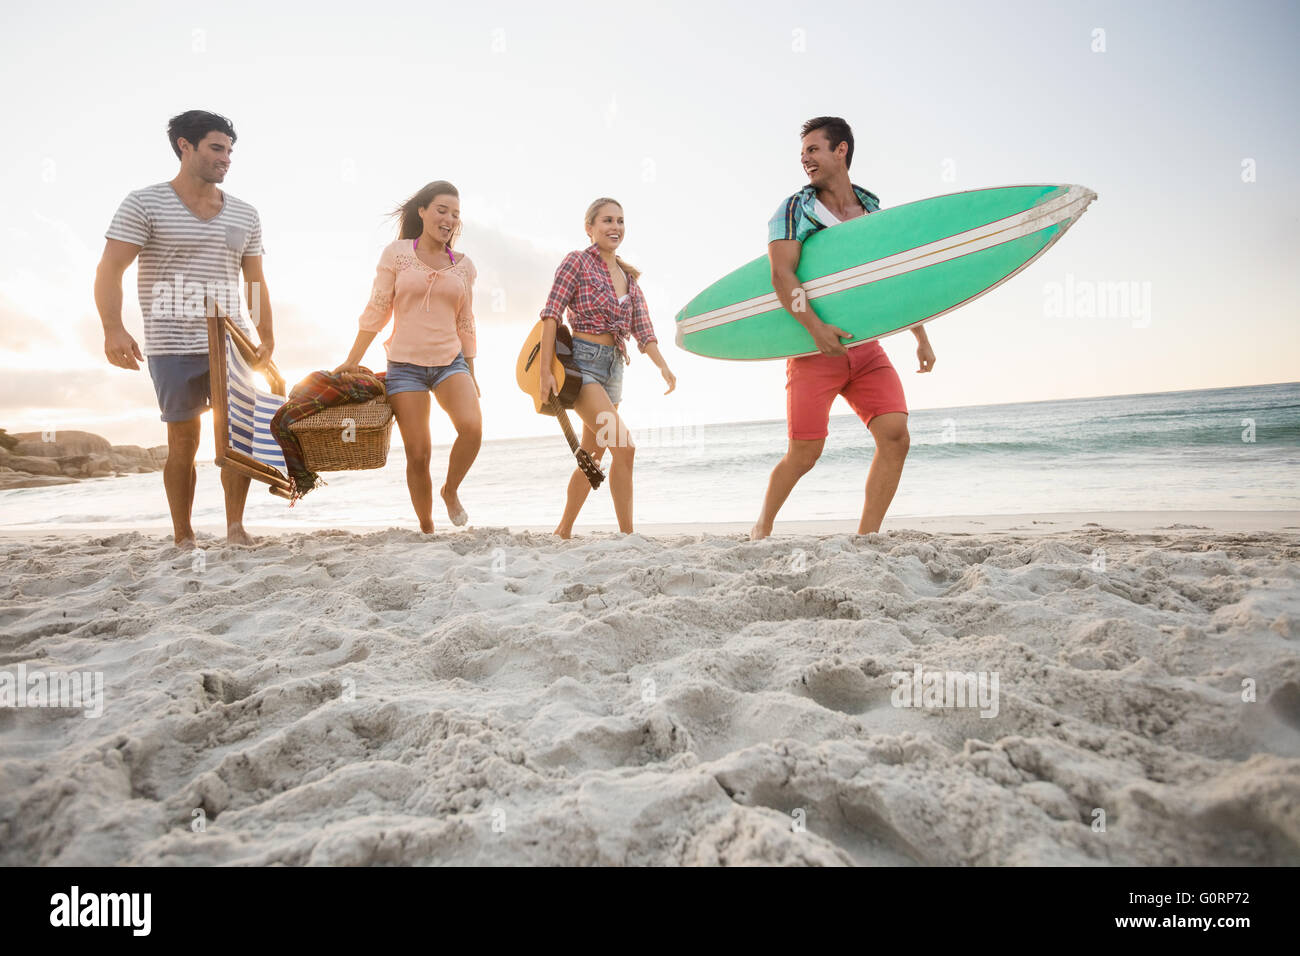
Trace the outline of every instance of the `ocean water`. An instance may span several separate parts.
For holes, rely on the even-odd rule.
[[[1274,385],[914,411],[909,420],[912,445],[889,515],[902,516],[1117,510],[1300,510],[1300,382]],[[632,431],[636,442],[635,519],[638,524],[754,520],[770,473],[787,446],[784,420]],[[555,437],[486,442],[460,493],[474,526],[554,525],[561,513],[572,459],[557,426]],[[416,527],[405,482],[405,461],[396,430],[385,469],[325,475],[328,483],[291,507],[254,482],[246,510],[246,526],[255,534],[259,525]],[[123,526],[171,529],[160,473],[83,481],[78,484],[0,492],[0,528]],[[790,496],[778,520],[856,519],[862,510],[865,482],[874,448],[870,433],[854,415],[833,415],[824,454]],[[225,524],[218,470],[209,462],[200,462],[194,521],[199,527]],[[578,525],[616,523],[607,485],[589,496]],[[449,445],[434,449],[434,488],[440,486]],[[440,507],[435,507],[435,524],[451,527]]]

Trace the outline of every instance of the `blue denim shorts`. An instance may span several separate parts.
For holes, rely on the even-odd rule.
[[[612,404],[618,404],[621,400],[623,381],[624,358],[622,354],[615,346],[596,343],[575,337],[572,339],[573,359],[583,375],[583,385],[594,382],[603,386]]]
[[[388,360],[385,378],[385,388],[388,395],[404,392],[432,390],[451,375],[460,372],[470,375],[470,371],[462,352],[450,363],[444,366],[425,366]]]
[[[153,355],[147,356],[147,366],[154,385],[163,422],[179,422],[194,419],[210,408],[210,373],[208,352],[202,353]]]

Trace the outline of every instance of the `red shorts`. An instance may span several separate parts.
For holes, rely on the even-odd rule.
[[[865,424],[879,414],[907,411],[901,379],[877,339],[848,349],[846,355],[834,356],[819,354],[787,359],[787,415],[789,438],[797,440],[817,440],[827,437],[830,409],[836,395],[843,395],[850,406]]]

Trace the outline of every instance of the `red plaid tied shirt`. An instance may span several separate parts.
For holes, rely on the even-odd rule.
[[[540,314],[541,319],[551,318],[563,322],[566,310],[571,331],[591,334],[612,333],[619,352],[626,356],[624,341],[629,335],[635,337],[640,351],[644,352],[649,344],[657,342],[644,296],[636,280],[628,275],[628,297],[620,304],[609,273],[596,245],[592,244],[586,250],[570,252],[557,269],[551,291]]]

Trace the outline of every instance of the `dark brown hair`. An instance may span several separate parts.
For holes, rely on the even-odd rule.
[[[177,140],[182,137],[195,148],[208,133],[215,131],[229,136],[232,146],[237,138],[234,128],[230,120],[221,115],[201,110],[190,110],[169,119],[167,132],[170,145],[179,160],[183,155]]]
[[[441,180],[428,183],[413,195],[396,207],[390,215],[399,220],[398,239],[418,239],[422,234],[425,227],[418,211],[428,206],[440,195],[449,195],[459,198],[458,190],[450,182]],[[453,247],[462,229],[459,221],[447,245]]]
[[[835,150],[841,142],[847,142],[846,169],[851,166],[854,150],[854,138],[849,124],[842,118],[830,116],[824,116],[811,119],[804,124],[801,131],[801,138],[814,131],[821,130],[828,139],[831,150]]]

